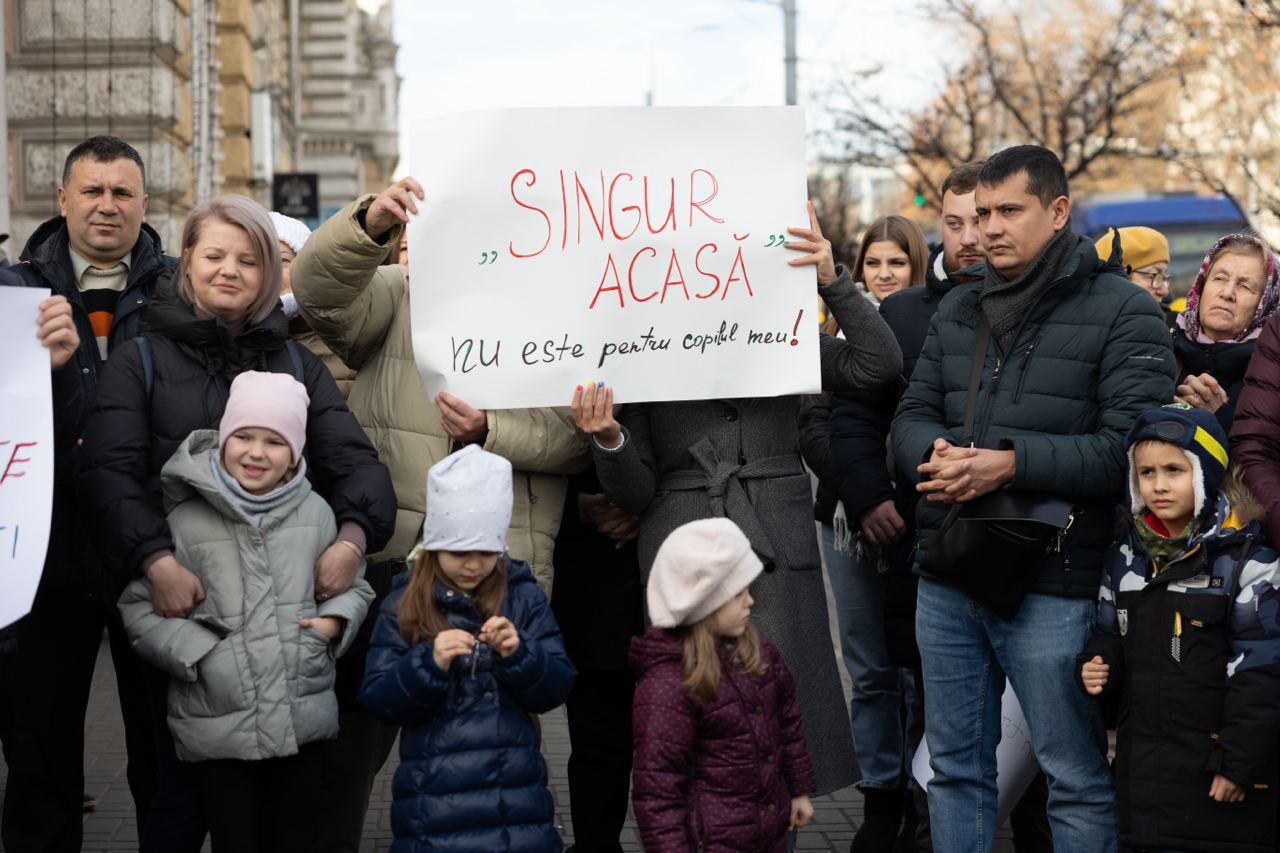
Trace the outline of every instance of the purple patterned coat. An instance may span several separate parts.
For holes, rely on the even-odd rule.
[[[804,741],[794,683],[776,648],[762,636],[762,650],[767,669],[760,677],[751,677],[729,664],[729,653],[721,647],[722,674],[715,701],[703,701],[681,691],[681,643],[670,632],[655,628],[632,641],[631,660],[638,679],[634,702],[633,730],[635,743],[633,805],[644,849],[653,853],[680,853],[684,851],[752,851],[770,853],[784,850],[792,797],[813,793],[817,784]]]

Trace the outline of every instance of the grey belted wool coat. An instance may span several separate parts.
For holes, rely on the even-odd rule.
[[[646,581],[659,545],[674,528],[700,518],[726,516],[743,528],[766,569],[752,586],[754,622],[775,644],[796,681],[808,749],[817,775],[819,795],[854,783],[856,774],[848,712],[844,705],[828,620],[812,506],[810,479],[800,458],[797,419],[800,396],[652,403],[624,407],[619,418],[626,436],[621,448],[609,452],[593,444],[598,476],[612,502],[642,518],[639,545],[641,570]],[[895,339],[870,302],[857,292],[846,270],[835,281],[819,291],[847,337],[821,336],[821,369],[823,390],[855,390],[896,379],[901,371],[901,354]]]

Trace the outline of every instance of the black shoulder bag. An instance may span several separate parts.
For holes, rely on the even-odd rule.
[[[1014,619],[1050,546],[1061,547],[1061,537],[1073,521],[1071,502],[1048,494],[999,490],[952,507],[921,561],[922,572],[967,594],[979,604],[1007,621]],[[963,444],[973,446],[975,412],[989,338],[989,328],[984,315],[979,322],[966,403]]]

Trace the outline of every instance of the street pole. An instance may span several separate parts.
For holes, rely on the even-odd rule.
[[[747,0],[745,1],[778,6],[783,12],[784,28],[785,104],[790,105],[797,105],[797,57],[796,38],[797,0]]]
[[[797,13],[796,0],[780,0],[784,18],[785,52],[784,56],[786,88],[786,105],[797,105],[797,82],[796,17]]]

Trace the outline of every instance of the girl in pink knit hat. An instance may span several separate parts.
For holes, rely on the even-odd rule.
[[[235,376],[218,429],[191,432],[163,468],[161,477],[176,560],[194,574],[199,585],[198,602],[186,617],[164,617],[156,613],[149,581],[134,579],[118,601],[125,626],[137,654],[169,675],[167,722],[180,760],[192,764],[214,852],[313,851],[317,845],[310,808],[320,764],[319,741],[336,738],[339,729],[334,660],[348,649],[374,595],[360,576],[346,592],[317,601],[313,565],[338,535],[331,507],[309,487],[304,456],[309,398],[304,386],[288,374],[248,371]]]
[[[638,677],[633,707],[634,755],[633,805],[644,848],[648,851],[703,851],[713,853],[744,850],[778,853],[786,849],[788,832],[807,825],[815,812],[808,796],[817,786],[806,746],[793,681],[777,650],[749,622],[753,600],[748,587],[763,569],[745,534],[728,518],[709,518],[688,523],[671,532],[657,553],[645,592],[653,628],[632,642],[631,658]]]

